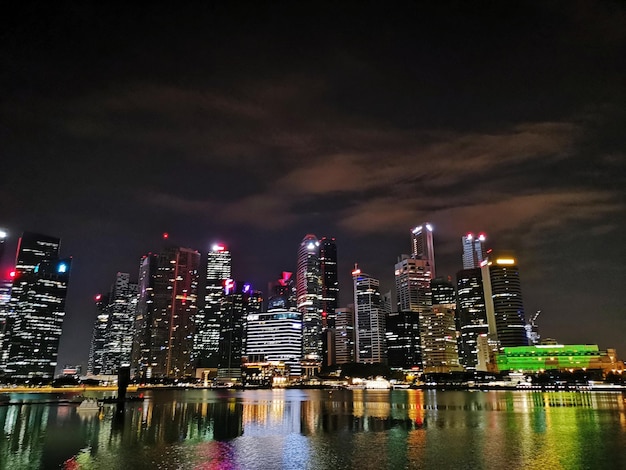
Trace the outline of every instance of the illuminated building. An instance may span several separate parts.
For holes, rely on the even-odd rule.
[[[381,296],[379,290],[379,281],[364,273],[356,266],[352,273],[354,286],[355,343],[355,361],[361,363],[381,363],[386,362],[385,327],[385,318],[381,306]]]
[[[486,259],[486,250],[485,246],[486,236],[483,234],[476,235],[469,233],[462,237],[463,254],[462,257],[464,270],[478,268],[480,267],[482,262]]]
[[[429,223],[424,223],[411,230],[411,249],[412,247],[411,257],[417,259],[424,260],[427,262],[425,267],[431,274],[431,278],[435,278],[435,262],[433,236],[433,226]]]
[[[512,347],[503,347],[496,357],[499,371],[512,370],[526,372],[536,372],[548,370],[556,370],[601,369],[606,373],[623,371],[624,363],[616,359],[615,350],[600,351],[597,345],[569,345],[555,344],[553,345],[543,345]]]
[[[278,280],[269,284],[268,311],[273,309],[296,310],[296,300],[295,287],[292,273],[284,271]]]
[[[321,293],[322,283],[319,258],[319,241],[315,235],[309,234],[304,237],[299,247],[298,253],[296,277],[297,309],[302,313],[303,321],[303,358],[312,361],[321,362],[323,354],[322,339],[321,335],[322,331]]]
[[[130,364],[133,341],[134,325],[138,299],[137,292],[137,283],[130,283],[130,274],[117,272],[115,282],[111,287],[109,295],[102,295],[98,294],[95,299],[98,313],[94,326],[94,330],[88,365],[88,373],[96,375],[102,374],[107,375],[116,375],[120,366]]]
[[[488,328],[485,297],[483,287],[482,273],[480,268],[462,270],[457,273],[457,287],[458,329],[460,333],[459,350],[460,361],[466,370],[476,370],[478,362],[478,336],[488,335]]]
[[[225,281],[224,294],[221,301],[220,314],[220,331],[218,357],[218,380],[224,382],[238,382],[241,378],[241,372],[242,358],[246,350],[246,320],[249,315],[261,313],[263,298],[259,291],[253,291],[249,284],[245,284],[229,279]]]
[[[135,334],[132,365],[136,370],[136,375],[142,379],[181,378],[194,375],[193,353],[194,321],[197,311],[198,272],[201,255],[194,249],[171,247],[158,254],[151,254],[144,256],[141,262],[139,280],[139,296],[135,326]]]
[[[516,259],[508,255],[491,254],[488,260],[483,262],[481,269],[485,299],[489,335],[498,342],[499,347],[527,346],[528,342],[525,327],[525,320],[519,272]]]
[[[204,302],[204,308],[197,313],[196,320],[196,334],[194,340],[194,351],[199,367],[217,367],[218,363],[220,316],[221,303],[224,291],[224,282],[231,277],[231,252],[222,244],[215,244],[207,254],[206,280]]]
[[[413,312],[393,312],[386,315],[386,328],[387,362],[390,367],[403,369],[407,370],[412,369],[421,369],[422,365],[422,361],[420,351],[420,342],[419,315]]]
[[[394,367],[401,367],[405,368],[422,366],[421,338],[418,331],[416,339],[408,336],[417,327],[421,331],[420,324],[427,332],[432,305],[432,294],[430,285],[435,273],[431,270],[432,263],[427,259],[417,258],[415,254],[411,256],[403,255],[399,258],[394,270],[397,299],[397,312],[401,315],[390,318],[391,324],[390,336]],[[432,250],[428,254],[434,256],[432,249],[432,229],[425,232],[419,232],[420,237],[412,239],[419,255],[424,254],[424,250],[418,247],[430,246]]]
[[[459,362],[457,346],[457,336],[455,320],[456,312],[456,303],[454,286],[450,282],[443,279],[438,278],[431,281],[432,307],[424,309],[420,314],[420,327],[421,349],[423,368],[425,372],[449,372],[461,369]]]
[[[335,328],[335,312],[338,307],[339,288],[337,266],[337,248],[334,238],[323,237],[320,241],[319,254],[321,285],[321,292],[320,303],[322,319],[322,347],[323,351],[322,364],[327,365],[334,364],[336,360]]]
[[[246,358],[248,363],[280,363],[289,367],[289,376],[293,378],[301,376],[301,367],[300,363],[302,343],[302,329],[301,312],[275,309],[264,313],[252,313],[247,316],[246,333]]]
[[[335,312],[335,364],[342,364],[355,362],[355,342],[354,315],[353,304],[346,308],[338,308]]]
[[[65,312],[65,301],[71,269],[71,259],[63,259],[59,258],[60,238],[26,232],[21,237],[18,245],[13,285],[7,314],[3,356],[6,360],[5,373],[7,377],[20,381],[36,378],[53,379],[57,362],[58,348]]]

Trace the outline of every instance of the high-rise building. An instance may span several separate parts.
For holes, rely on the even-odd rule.
[[[469,269],[480,268],[481,264],[486,258],[486,251],[485,244],[486,238],[485,234],[476,235],[469,233],[462,237],[463,255],[462,254],[463,268],[464,270]]]
[[[219,360],[218,352],[219,348],[220,320],[221,303],[224,293],[224,282],[232,277],[232,270],[231,252],[222,244],[214,244],[207,254],[206,281],[205,287],[204,306],[198,313],[196,317],[196,334],[194,340],[194,352],[199,367],[217,367]]]
[[[323,325],[326,326],[328,319],[334,315],[335,311],[338,307],[339,295],[339,287],[337,265],[337,249],[335,239],[324,237],[320,240],[319,253],[319,257],[321,281],[321,294],[320,303],[323,319]]]
[[[466,370],[472,371],[477,369],[479,356],[478,339],[481,335],[488,335],[488,326],[482,274],[480,268],[462,270],[457,273],[457,287],[458,329],[460,333],[459,342],[459,351],[460,361]]]
[[[342,364],[355,362],[355,350],[354,309],[352,304],[349,307],[336,309],[335,314],[335,364]]]
[[[355,361],[361,363],[386,363],[385,329],[385,317],[381,307],[381,296],[379,290],[379,280],[364,273],[356,266],[352,273],[354,286],[355,338]]]
[[[296,291],[293,277],[293,273],[289,272],[283,271],[280,279],[274,282],[269,283],[268,308],[267,306],[268,311],[274,309],[293,310],[297,310],[296,305]]]
[[[433,279],[435,276],[435,262],[433,236],[433,226],[429,223],[424,223],[411,230],[411,246],[412,250],[411,257],[413,258],[427,261],[426,267],[431,273]]]
[[[524,346],[528,344],[525,327],[525,320],[519,271],[515,257],[501,253],[492,253],[487,261],[482,264],[481,271],[486,303],[487,318],[489,327],[489,333],[492,339],[496,338],[500,348],[507,347]]]
[[[407,370],[414,369],[422,369],[422,363],[420,343],[419,314],[412,312],[398,312],[396,311],[386,315],[386,338],[388,365],[393,368],[399,368]]]
[[[53,378],[57,362],[58,348],[65,312],[65,302],[71,267],[71,259],[63,259],[59,258],[60,238],[26,232],[21,237],[18,245],[15,271],[5,326],[4,348],[5,372],[7,377],[17,380],[37,378],[47,380]]]
[[[424,309],[420,316],[420,331],[422,358],[424,372],[448,372],[461,370],[457,347],[457,333],[455,320],[456,308],[455,289],[451,282],[437,277],[431,281],[432,300],[433,304],[431,308]]]
[[[430,283],[434,276],[433,272],[430,269],[428,261],[423,259],[417,259],[403,254],[395,265],[395,281],[398,304],[398,311],[403,312],[418,312],[422,309],[432,305],[432,296],[430,288]]]
[[[273,362],[285,364],[289,369],[289,376],[293,378],[301,376],[301,371],[302,325],[300,312],[281,309],[272,309],[271,311],[260,313],[252,313],[247,316],[246,331],[246,358],[248,362]]]
[[[322,320],[321,299],[322,279],[320,271],[319,252],[319,241],[315,235],[307,234],[300,244],[298,252],[296,279],[297,301],[297,309],[302,313],[303,321],[303,359],[321,362],[323,354],[322,337]]]
[[[200,262],[200,255],[197,251],[187,248],[169,247],[159,255],[152,254],[145,256],[141,261],[139,280],[139,297],[135,327],[135,338],[133,348],[133,365],[138,376],[146,379],[157,378],[181,378],[194,375],[193,342],[195,327],[194,322],[197,312],[198,271]]]
[[[133,341],[135,317],[137,310],[138,297],[137,292],[137,283],[130,283],[130,274],[118,272],[109,293],[105,295],[98,294],[95,299],[98,313],[95,323],[88,367],[88,373],[92,374],[117,375],[120,366],[131,364],[131,356]]]
[[[226,382],[238,382],[241,378],[241,371],[242,359],[246,350],[246,341],[247,327],[246,320],[247,316],[262,313],[263,297],[261,292],[252,290],[250,285],[228,279],[225,283],[224,294],[221,302],[220,319],[220,327],[218,375],[218,380]]]

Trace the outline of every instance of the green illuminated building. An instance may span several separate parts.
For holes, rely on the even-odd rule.
[[[553,369],[561,370],[576,369],[611,369],[612,364],[615,364],[615,356],[604,351],[600,351],[597,345],[557,345],[546,345],[511,347],[505,347],[497,356],[498,369],[502,371],[511,370],[527,372],[534,372]]]

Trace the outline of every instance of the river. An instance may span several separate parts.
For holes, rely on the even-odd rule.
[[[187,469],[403,469],[626,469],[626,407],[622,393],[596,392],[481,391],[363,390],[166,390],[145,392],[144,401],[106,405],[99,411],[79,411],[76,404],[30,402],[27,396],[21,403],[0,406],[0,426],[4,430],[0,450],[0,468],[5,469]]]

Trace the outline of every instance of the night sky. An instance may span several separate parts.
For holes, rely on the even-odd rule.
[[[8,272],[17,237],[25,230],[60,236],[62,255],[74,257],[59,364],[86,362],[95,312],[93,295],[107,291],[119,270],[137,276],[140,255],[162,248],[161,233],[168,232],[172,242],[204,252],[217,240],[226,243],[232,251],[234,278],[251,282],[261,291],[284,270],[294,271],[298,244],[307,233],[337,238],[342,306],[352,297],[350,272],[354,263],[381,281],[383,291],[392,289],[394,264],[400,254],[409,252],[410,228],[428,220],[434,225],[437,275],[454,277],[461,268],[461,235],[485,231],[490,248],[516,250],[527,315],[541,309],[540,334],[567,343],[592,343],[617,348],[621,358],[626,358],[626,8],[621,1],[569,1],[557,2],[395,2],[279,2],[197,3],[179,6],[108,6],[96,2],[30,3],[3,17],[0,32],[0,226],[11,233],[3,263]]]

